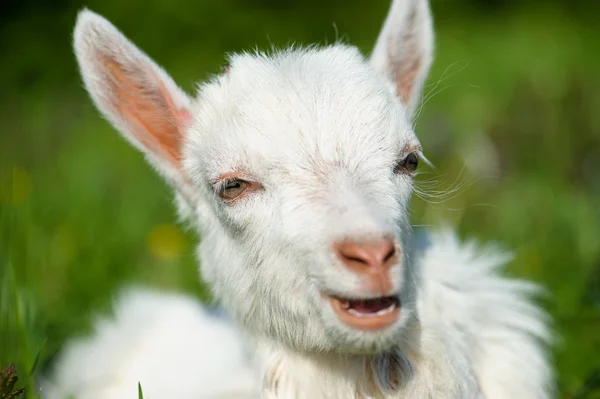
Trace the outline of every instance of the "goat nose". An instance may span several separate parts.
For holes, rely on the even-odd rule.
[[[347,240],[340,242],[334,245],[337,256],[341,259],[345,266],[354,271],[360,273],[364,273],[370,270],[377,269],[381,270],[388,269],[396,262],[396,250],[393,241],[388,238],[380,238],[382,239],[373,240],[359,243]]]

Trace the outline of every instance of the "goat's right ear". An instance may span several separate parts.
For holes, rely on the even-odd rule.
[[[433,33],[432,20],[428,0],[393,0],[392,4],[371,56],[371,63],[395,84],[397,94],[409,113],[413,114],[417,107],[423,86],[433,58]]]
[[[181,154],[181,147],[186,129],[191,122],[190,99],[172,80],[167,74],[123,35],[108,21],[99,15],[87,10],[79,12],[74,33],[74,49],[85,86],[100,111],[133,145],[145,153],[150,162],[178,189],[184,189],[186,180],[180,168]]]

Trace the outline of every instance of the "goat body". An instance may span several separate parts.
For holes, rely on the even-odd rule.
[[[371,57],[366,60],[355,47],[340,45],[231,56],[228,71],[201,85],[195,98],[189,98],[162,70],[105,19],[89,11],[81,11],[75,30],[75,51],[86,87],[99,110],[137,148],[174,188],[179,211],[203,236],[198,249],[201,274],[232,321],[209,312],[189,297],[141,290],[124,291],[116,305],[116,317],[98,322],[96,335],[69,344],[57,363],[54,377],[42,385],[48,398],[134,398],[139,380],[147,398],[247,398],[547,398],[551,393],[551,375],[541,342],[548,339],[544,314],[527,298],[537,289],[530,283],[502,278],[497,271],[508,258],[499,251],[463,244],[449,231],[414,234],[408,219],[415,168],[423,151],[411,123],[432,58],[433,32],[427,0],[394,0]]]

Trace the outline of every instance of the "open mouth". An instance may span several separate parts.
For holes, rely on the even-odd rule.
[[[385,328],[391,325],[397,320],[400,310],[400,301],[398,297],[393,296],[354,300],[356,299],[347,299],[330,296],[329,301],[332,307],[342,322],[343,322],[351,327],[366,330],[377,330]]]

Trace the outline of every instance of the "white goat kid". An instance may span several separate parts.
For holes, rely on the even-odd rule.
[[[276,398],[545,398],[551,394],[550,371],[539,340],[548,338],[543,315],[527,298],[535,286],[499,277],[497,271],[507,257],[494,251],[478,252],[472,244],[461,246],[451,233],[436,233],[414,239],[409,220],[409,202],[421,147],[410,122],[432,59],[433,33],[427,0],[398,0],[394,1],[371,58],[366,60],[356,48],[340,44],[326,47],[295,48],[269,54],[231,55],[228,71],[199,86],[196,98],[187,97],[164,72],[105,19],[89,11],[80,12],[75,31],[75,50],[85,84],[97,107],[131,143],[139,149],[175,189],[180,213],[194,224],[203,239],[198,250],[202,277],[247,338],[253,358],[244,357],[244,345],[233,327],[209,316],[191,300],[148,293],[125,295],[115,321],[104,321],[95,337],[71,345],[58,363],[51,396],[73,394],[79,398],[133,398],[140,380],[147,398],[201,398],[225,395]],[[227,332],[211,335],[212,327]],[[168,324],[164,331],[149,328]]]

